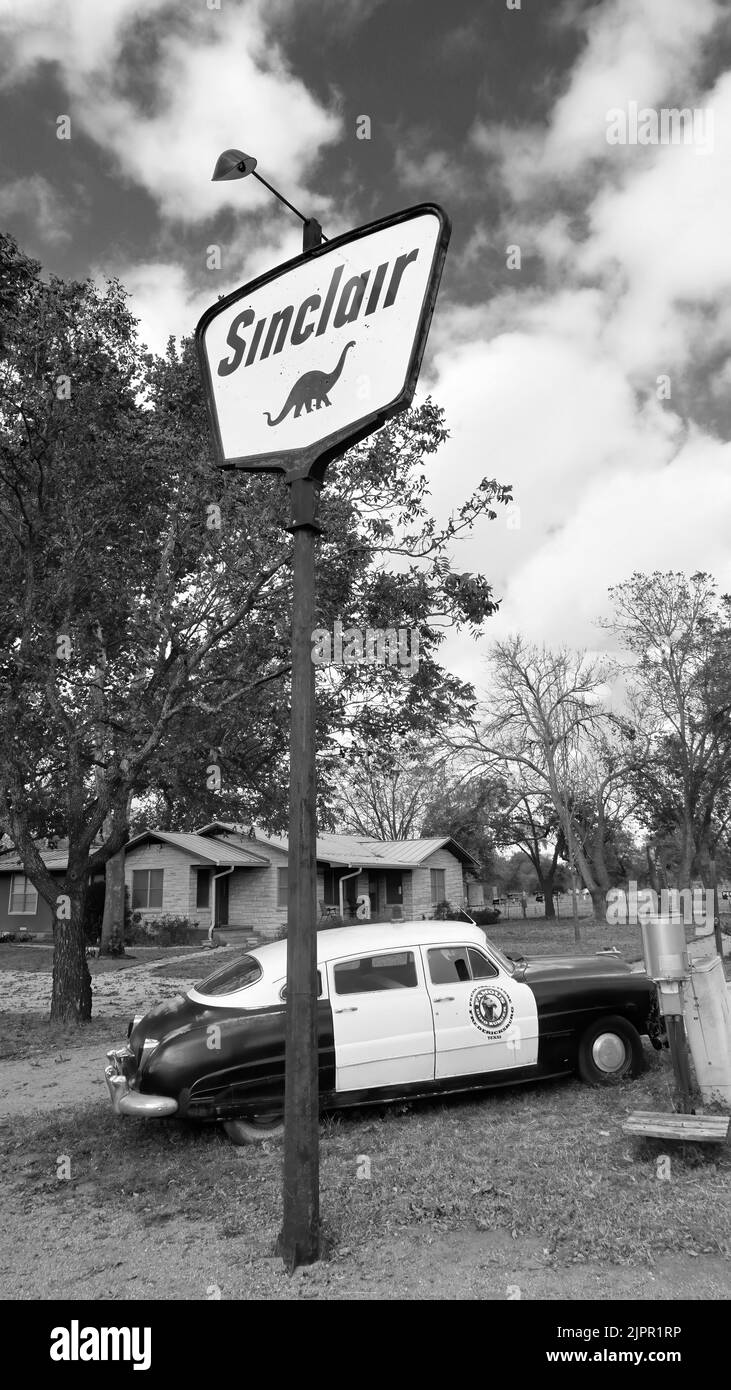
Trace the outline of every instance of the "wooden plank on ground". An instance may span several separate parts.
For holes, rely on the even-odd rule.
[[[621,1127],[625,1133],[652,1137],[698,1141],[710,1141],[723,1142],[727,1136],[731,1117],[699,1114],[694,1115],[675,1113],[632,1112]]]

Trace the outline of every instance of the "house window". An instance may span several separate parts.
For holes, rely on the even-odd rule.
[[[12,874],[10,884],[9,915],[33,915],[37,914],[38,894],[36,889],[24,874]]]
[[[133,881],[132,904],[133,909],[154,909],[163,907],[163,869],[158,869],[133,870]]]
[[[445,892],[445,870],[432,868],[430,871],[431,883],[431,903],[435,906],[446,901]]]
[[[402,904],[403,898],[402,873],[396,871],[387,871],[385,875],[386,905],[398,905]]]
[[[196,896],[196,907],[201,909],[210,907],[210,898],[211,870],[206,868],[198,868],[197,873]]]
[[[280,909],[288,907],[288,867],[280,867],[277,871],[277,905]]]

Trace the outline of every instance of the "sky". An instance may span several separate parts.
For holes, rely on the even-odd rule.
[[[607,590],[636,571],[705,569],[731,591],[731,5],[723,0],[103,0],[0,0],[0,222],[47,271],[71,278],[118,276],[129,289],[145,343],[161,351],[169,335],[188,335],[209,304],[301,250],[301,225],[255,181],[210,182],[220,150],[234,145],[256,156],[260,172],[333,236],[425,200],[441,203],[452,221],[452,235],[418,390],[443,405],[451,438],[428,466],[434,511],[443,519],[485,476],[513,486],[516,505],[495,522],[481,521],[454,552],[458,570],[485,574],[502,606],[481,639],[451,635],[442,656],[457,674],[478,683],[489,642],[518,630],[536,642],[599,649],[609,640],[595,620],[609,610]],[[681,109],[694,113],[678,142],[661,113]]]

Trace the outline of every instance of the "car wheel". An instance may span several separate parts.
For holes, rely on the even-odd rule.
[[[588,1028],[581,1039],[578,1055],[578,1070],[583,1082],[594,1085],[606,1085],[639,1074],[643,1067],[644,1059],[641,1039],[634,1026],[621,1016],[608,1016],[599,1020]]]
[[[281,1117],[269,1116],[254,1117],[249,1120],[235,1120],[224,1122],[224,1129],[227,1135],[235,1145],[239,1146],[262,1142],[268,1140],[281,1138],[284,1133],[284,1123]]]

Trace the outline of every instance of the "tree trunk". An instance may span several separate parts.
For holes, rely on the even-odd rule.
[[[540,888],[544,895],[544,915],[546,919],[552,920],[556,918],[555,903],[553,895],[555,872],[538,872],[538,876]]]
[[[606,923],[607,907],[606,892],[600,888],[590,889],[593,913],[595,920],[598,924]]]
[[[105,894],[100,946],[100,955],[109,954],[114,934],[121,945],[123,954],[125,891],[125,852],[123,848],[108,860],[105,869]]]
[[[690,829],[684,824],[682,834],[682,844],[681,855],[678,870],[677,888],[681,891],[690,887],[692,868],[695,850]]]
[[[654,847],[648,844],[646,850],[649,884],[651,888],[659,898],[661,887],[657,861]]]
[[[714,844],[709,850],[709,883],[713,896],[713,910],[714,936],[716,948],[719,955],[723,960],[723,948],[720,918],[720,901],[718,892],[716,860],[716,849]]]
[[[61,899],[61,911],[68,903],[70,914],[69,918],[54,916],[54,944],[51,1011],[50,1021],[83,1022],[90,1020],[92,1007],[91,978],[85,955],[84,922],[85,886],[81,886],[72,897],[67,895]]]

